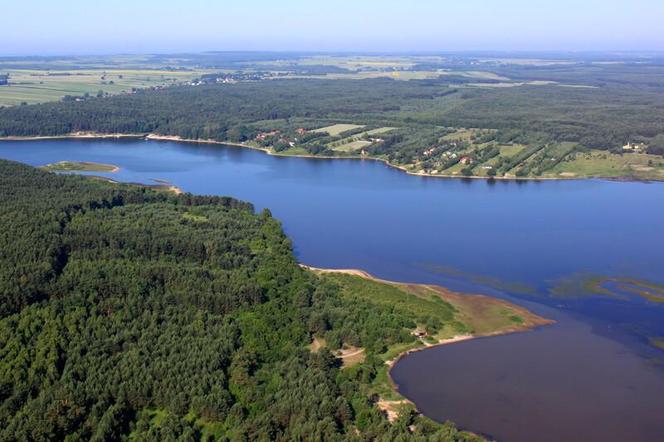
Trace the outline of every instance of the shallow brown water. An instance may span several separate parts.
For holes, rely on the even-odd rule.
[[[392,376],[402,394],[416,402],[421,412],[437,420],[451,420],[461,427],[504,441],[664,441],[664,377],[653,361],[636,355],[618,342],[592,333],[591,326],[563,316],[558,324],[530,332],[474,340],[438,347],[414,353],[400,360],[392,370]]]

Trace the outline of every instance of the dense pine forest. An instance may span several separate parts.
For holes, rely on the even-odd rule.
[[[339,286],[298,267],[279,222],[266,211],[256,214],[250,204],[228,198],[170,194],[128,185],[112,184],[76,176],[59,175],[0,160],[0,414],[0,440],[156,440],[434,440],[449,441],[473,439],[449,424],[440,425],[409,411],[390,424],[366,391],[383,361],[373,357],[388,345],[415,339],[408,331],[420,323],[435,331],[453,318],[452,310],[438,318],[411,313],[389,304],[342,296]],[[342,370],[339,361],[326,347],[314,353],[307,348],[315,335],[327,340],[332,349],[346,342],[368,349],[365,362]],[[161,96],[148,93],[108,103]]]

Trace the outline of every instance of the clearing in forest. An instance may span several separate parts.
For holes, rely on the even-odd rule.
[[[349,124],[335,124],[333,125],[313,130],[312,132],[321,133],[326,133],[332,136],[338,136],[344,132],[365,127],[361,125]]]

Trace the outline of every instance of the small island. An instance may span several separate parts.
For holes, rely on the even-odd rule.
[[[60,161],[60,162],[48,164],[41,168],[48,171],[55,171],[59,172],[64,171],[73,171],[96,172],[100,172],[115,173],[119,171],[120,167],[110,164],[81,161]]]

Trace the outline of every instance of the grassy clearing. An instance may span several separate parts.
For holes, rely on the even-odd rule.
[[[352,275],[336,273],[329,273],[323,276],[340,286],[344,295],[378,304],[386,305],[416,318],[420,317],[433,316],[447,324],[436,337],[443,339],[462,333],[470,333],[476,335],[484,335],[511,331],[549,323],[523,308],[495,298],[481,295],[469,295],[453,292],[442,287],[416,284],[389,283]],[[393,355],[393,350],[389,349],[388,354]],[[403,351],[403,345],[399,350]]]
[[[445,135],[442,139],[444,141],[461,141],[470,142],[474,137],[479,135],[480,133],[479,129],[465,128],[460,128],[449,134]]]
[[[592,151],[585,153],[576,153],[567,161],[563,161],[550,170],[550,174],[565,177],[599,176],[604,177],[629,177],[647,179],[664,179],[664,159],[658,156],[639,153],[628,153],[620,155],[602,151]]]
[[[115,172],[119,171],[119,167],[109,164],[90,162],[64,161],[50,164],[42,167],[44,169],[50,171],[73,171],[106,172]]]
[[[326,133],[332,136],[338,136],[343,133],[352,130],[359,129],[365,126],[360,125],[349,124],[335,124],[333,125],[313,130],[312,132],[321,133]]]
[[[377,282],[356,276],[341,274],[330,274],[325,276],[342,288],[342,293],[346,296],[362,299],[377,304],[387,305],[416,317],[428,315],[433,315],[444,321],[453,321],[455,310],[453,306],[432,294],[422,296],[418,294],[406,291],[400,286]]]
[[[348,153],[357,151],[374,143],[373,141],[366,139],[390,132],[391,131],[396,129],[392,127],[382,127],[358,133],[338,141],[333,142],[328,144],[327,147],[333,150],[341,152],[346,152]]]
[[[360,140],[355,140],[353,141],[344,142],[344,143],[340,145],[336,145],[332,147],[333,150],[343,152],[353,152],[359,150],[372,144],[372,141]]]
[[[364,134],[371,136],[375,135],[379,135],[387,133],[397,129],[398,128],[392,127],[381,127],[364,132]]]

